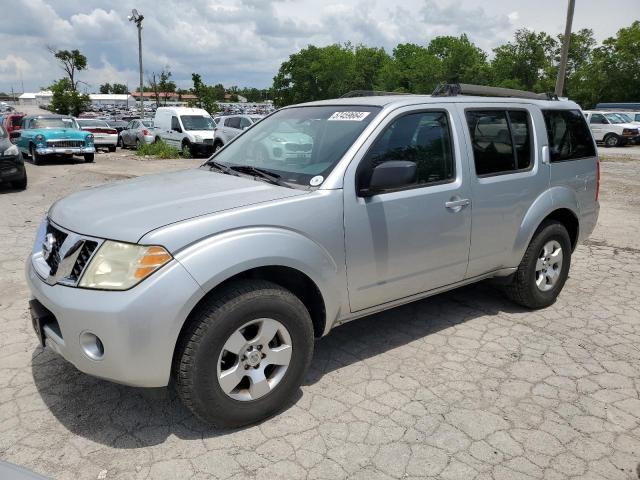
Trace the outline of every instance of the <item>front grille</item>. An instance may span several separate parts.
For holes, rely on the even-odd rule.
[[[285,146],[286,150],[290,151],[299,152],[310,152],[312,149],[312,144],[309,143],[305,144],[301,144],[287,143]]]
[[[49,223],[46,230],[47,235],[52,234],[55,240],[49,256],[46,261],[50,268],[50,274],[55,275],[57,271],[60,261],[60,249],[66,238],[67,234],[58,229]]]
[[[16,167],[17,165],[15,158],[8,159],[4,159],[0,158],[0,170],[8,170]]]
[[[87,265],[89,260],[95,251],[98,244],[95,241],[85,240],[79,254],[74,265],[71,273],[68,278],[76,283],[79,280],[82,273]]]
[[[68,148],[76,148],[81,147],[85,144],[83,140],[52,140],[47,142],[48,147]]]

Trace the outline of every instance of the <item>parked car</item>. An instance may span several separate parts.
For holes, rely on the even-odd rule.
[[[640,124],[640,111],[617,111],[614,113],[616,113],[623,116],[627,122],[627,123]]]
[[[586,117],[594,137],[597,142],[603,142],[606,147],[617,147],[622,146],[630,142],[634,143],[640,140],[640,130],[638,126],[632,123],[628,123],[625,119],[616,113],[612,112],[590,111],[583,111]]]
[[[134,146],[137,148],[142,144],[146,144],[153,143],[155,139],[153,121],[145,119],[146,120],[134,120],[130,121],[126,128],[120,133],[120,146],[124,148]]]
[[[22,119],[27,115],[23,113],[7,113],[2,116],[2,120],[1,124],[4,128],[10,135],[12,132],[20,130],[22,127]]]
[[[217,426],[236,427],[267,418],[293,399],[313,358],[314,338],[326,335],[338,324],[487,278],[500,278],[511,298],[528,309],[546,308],[557,299],[569,274],[572,251],[593,232],[598,215],[599,165],[595,143],[579,107],[574,102],[533,99],[522,92],[522,99],[467,96],[377,96],[319,101],[282,108],[230,142],[200,168],[147,176],[77,192],[55,203],[40,226],[25,274],[34,299],[30,302],[34,328],[40,341],[88,374],[133,386],[160,387],[172,381],[184,403],[200,418]],[[290,162],[270,157],[259,163],[253,154],[267,137],[280,134],[284,128],[312,137],[312,154]],[[484,87],[483,92],[505,93]]]
[[[0,124],[0,183],[10,183],[16,188],[23,190],[27,187],[27,174],[22,156],[17,146],[11,142],[9,134],[4,127]]]
[[[232,115],[230,116],[221,117],[220,123],[218,123],[214,131],[214,151],[219,150],[230,141],[245,130],[249,128],[252,124],[257,122],[263,118],[262,116],[254,115]]]
[[[109,127],[116,129],[119,135],[128,125],[128,121],[119,120],[109,120],[105,123],[107,123]]]
[[[94,141],[96,149],[101,148],[107,148],[109,152],[114,152],[118,143],[118,132],[115,128],[110,126],[106,121],[98,119],[75,119],[81,129],[90,132],[94,135]]]
[[[212,118],[204,109],[181,107],[158,107],[155,113],[154,122],[156,140],[161,140],[194,156],[202,154],[208,155],[213,151],[214,123]]]
[[[23,118],[21,130],[12,133],[16,144],[23,155],[31,156],[33,163],[37,165],[43,162],[48,158],[55,155],[65,155],[70,157],[74,155],[83,155],[85,162],[93,162],[95,152],[94,137],[92,133],[81,130],[75,120],[71,117],[49,114],[44,115],[28,116]]]

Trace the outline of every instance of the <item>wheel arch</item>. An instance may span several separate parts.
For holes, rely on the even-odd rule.
[[[575,192],[568,187],[558,186],[546,191],[535,200],[523,218],[519,228],[513,251],[512,266],[518,266],[529,244],[542,223],[547,220],[552,219],[557,221],[564,225],[568,232],[571,240],[572,250],[577,247],[580,229],[580,208]]]

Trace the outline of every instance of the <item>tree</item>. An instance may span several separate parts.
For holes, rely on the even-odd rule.
[[[111,93],[112,89],[111,85],[109,83],[105,83],[105,84],[100,85],[99,90],[101,94],[107,94]]]
[[[219,109],[217,103],[216,94],[217,88],[205,85],[198,73],[192,73],[193,88],[192,89],[193,94],[197,97],[194,103],[198,108],[202,108],[211,114],[216,113]]]
[[[62,68],[66,73],[69,80],[69,87],[72,91],[76,91],[78,82],[75,78],[77,72],[87,69],[87,59],[78,49],[70,50],[56,50],[55,47],[49,46],[48,49],[60,63]]]
[[[437,58],[440,63],[439,71],[441,76],[439,81],[449,83],[458,83],[487,84],[490,80],[490,69],[487,60],[487,54],[469,40],[465,33],[459,37],[447,36],[440,36],[433,39],[429,44],[426,51]]]
[[[164,93],[164,101],[166,106],[167,97],[166,93],[172,93],[176,91],[176,83],[170,80],[172,74],[168,65],[162,69],[159,75],[158,87],[160,91]]]
[[[77,116],[82,112],[88,109],[91,103],[89,96],[72,89],[70,80],[66,78],[62,78],[49,87],[53,94],[50,107],[53,112],[65,115],[70,115]]]
[[[518,88],[533,91],[552,91],[555,80],[550,74],[553,66],[554,54],[557,48],[557,41],[544,32],[537,33],[526,29],[516,31],[514,41],[500,46],[494,49],[495,56],[492,62],[492,71],[496,85],[511,88]]]
[[[111,86],[111,93],[114,94],[128,94],[128,88],[126,84],[117,83],[113,83]]]

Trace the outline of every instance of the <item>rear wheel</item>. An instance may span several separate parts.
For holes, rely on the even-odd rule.
[[[14,188],[22,190],[26,189],[27,185],[27,176],[25,171],[24,177],[22,179],[15,181],[11,182]]]
[[[604,137],[604,145],[607,147],[616,147],[621,146],[623,141],[622,138],[615,134],[608,134],[608,135]]]
[[[140,139],[137,138],[136,141],[136,148],[137,150],[140,149],[141,144]]]
[[[108,149],[108,151],[112,153],[116,151],[116,146],[109,146]]]
[[[186,141],[183,141],[181,147],[181,153],[183,157],[189,157],[193,156],[192,149],[190,142]]]
[[[85,163],[93,163],[94,161],[94,153],[87,153],[83,155]]]
[[[214,152],[216,152],[223,148],[223,144],[220,142],[216,142],[216,144],[214,146]]]
[[[123,140],[121,136],[118,136],[117,147],[124,148],[124,145]]]
[[[179,340],[174,365],[174,378],[179,396],[188,408],[199,418],[218,427],[237,427],[261,420],[273,414],[291,402],[303,379],[313,354],[313,327],[308,311],[299,299],[289,291],[273,283],[260,280],[246,280],[231,284],[207,300],[195,313],[189,326]]]
[[[565,283],[568,276],[571,260],[571,243],[569,235],[565,227],[557,221],[545,221],[539,228],[531,241],[519,266],[506,290],[509,297],[514,301],[528,308],[537,309],[546,307],[554,303]]]
[[[154,143],[158,143],[162,141],[162,139],[158,136],[156,136],[154,142]]]

